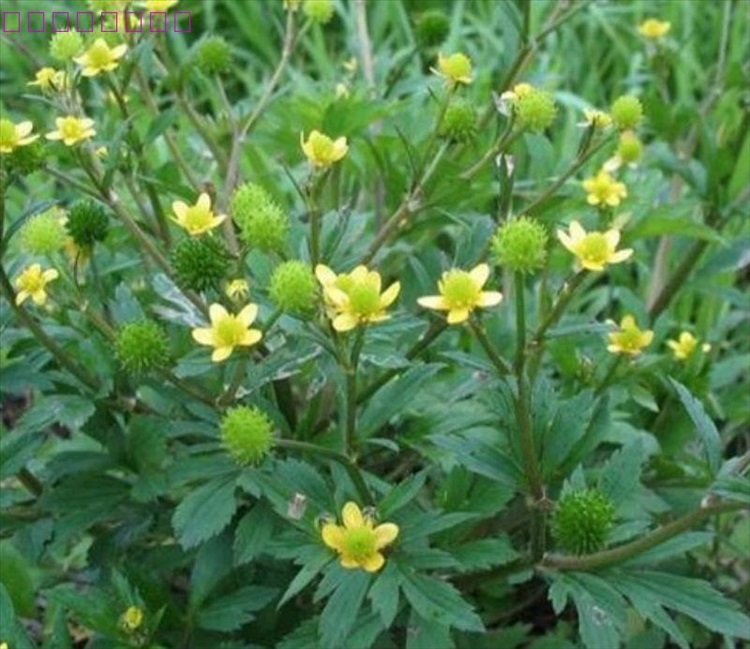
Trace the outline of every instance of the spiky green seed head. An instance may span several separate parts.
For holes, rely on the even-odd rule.
[[[523,129],[535,132],[541,132],[550,127],[554,121],[557,113],[557,108],[554,100],[551,94],[546,91],[534,88],[530,91],[518,97],[514,107],[516,119],[518,126]]]
[[[421,14],[418,18],[415,25],[415,36],[418,44],[424,48],[430,48],[437,47],[445,41],[450,31],[450,19],[445,13],[439,10],[428,10]]]
[[[290,260],[276,267],[271,277],[269,289],[270,297],[277,306],[284,311],[299,314],[310,314],[318,303],[318,284],[310,267],[307,263],[297,260]]]
[[[28,145],[17,147],[9,154],[4,154],[0,159],[2,163],[9,173],[13,173],[18,176],[24,178],[45,167],[47,155],[47,147],[44,141],[38,139]]]
[[[624,164],[632,164],[638,162],[642,156],[643,148],[643,144],[632,131],[626,131],[621,134],[618,145],[617,154]]]
[[[84,39],[77,31],[71,30],[66,32],[58,32],[53,35],[50,40],[49,50],[52,58],[62,62],[66,62],[71,60],[82,53],[84,46]]]
[[[59,207],[55,206],[30,218],[23,226],[19,234],[22,248],[28,253],[36,255],[49,255],[59,250],[64,246],[68,235],[64,224],[65,214]]]
[[[129,322],[117,331],[115,341],[115,349],[116,357],[121,366],[128,372],[135,375],[143,374],[153,369],[168,367],[170,358],[168,336],[163,328],[155,322],[148,320]]]
[[[454,142],[463,143],[471,141],[476,136],[478,127],[477,122],[477,113],[473,103],[468,100],[461,98],[457,98],[452,101],[446,110],[443,119],[439,132],[440,136]]]
[[[624,95],[615,100],[611,107],[610,112],[613,122],[618,129],[623,130],[632,130],[638,127],[643,119],[643,108],[641,102],[637,97],[630,95]]]
[[[178,285],[184,288],[200,292],[210,289],[217,289],[223,280],[227,278],[229,267],[230,255],[226,247],[218,238],[209,236],[193,237],[182,240],[173,250],[171,259]]]
[[[333,16],[334,10],[334,5],[333,0],[304,0],[303,2],[302,9],[304,14],[313,21],[324,24],[330,21]]]
[[[538,222],[532,218],[521,216],[512,219],[498,229],[492,241],[492,250],[497,264],[506,267],[515,272],[530,273],[542,268],[546,262],[547,254],[546,248],[548,237],[546,229]]]
[[[77,246],[85,250],[90,250],[95,243],[103,241],[108,233],[109,218],[103,205],[87,199],[78,201],[72,205],[68,213],[68,220],[66,224],[68,232]]]
[[[247,182],[237,189],[232,198],[231,205],[232,217],[239,227],[241,239],[252,248],[256,248],[264,252],[283,251],[289,226],[289,220],[287,214],[278,206],[265,189],[258,185]]]
[[[552,534],[558,545],[569,553],[577,555],[590,554],[603,548],[615,518],[615,509],[610,499],[597,489],[585,489],[567,492],[557,504],[552,521]]]
[[[222,441],[230,455],[240,464],[244,466],[258,465],[269,453],[273,446],[273,425],[269,418],[258,408],[245,406],[229,409],[220,424],[220,433]]]
[[[232,52],[231,48],[225,39],[219,36],[210,36],[200,41],[196,47],[193,59],[195,66],[202,72],[207,75],[222,74],[231,70],[233,61]]]

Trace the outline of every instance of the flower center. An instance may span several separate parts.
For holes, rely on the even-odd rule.
[[[313,136],[312,143],[313,152],[316,159],[325,160],[329,159],[332,155],[333,151],[333,143],[329,138],[322,136]]]
[[[17,141],[15,126],[10,120],[2,119],[0,122],[0,146],[11,146]]]
[[[101,68],[107,66],[113,61],[109,47],[104,43],[96,43],[90,47],[88,54],[89,62],[92,68]]]
[[[210,224],[211,215],[209,211],[199,206],[192,206],[187,209],[185,216],[185,226],[190,232],[197,231],[204,228]]]
[[[34,293],[44,288],[44,282],[41,271],[35,268],[31,268],[24,272],[20,277],[18,281],[18,285],[20,289],[28,292],[29,293]]]
[[[380,296],[377,286],[367,283],[359,283],[351,286],[348,292],[351,308],[354,313],[360,316],[372,316],[380,311]]]
[[[441,292],[448,306],[452,309],[470,308],[476,306],[477,302],[479,301],[481,290],[466,271],[458,270],[452,270],[447,273],[442,282],[442,288]]]
[[[236,346],[242,337],[244,330],[242,324],[230,315],[228,318],[222,320],[215,325],[214,332],[218,347],[232,347]]]
[[[65,138],[76,139],[81,137],[83,133],[83,129],[78,119],[74,117],[69,117],[64,119],[64,121],[60,129]]]
[[[641,340],[641,332],[636,329],[628,329],[620,332],[619,337],[619,343],[622,348],[629,351],[637,351],[642,347]]]
[[[586,235],[579,244],[579,254],[582,259],[589,262],[601,264],[606,262],[609,257],[610,252],[608,243],[603,233],[593,232]]]
[[[377,551],[376,544],[376,539],[374,531],[365,526],[355,529],[347,530],[343,543],[345,553],[358,562],[362,562],[371,556]]]

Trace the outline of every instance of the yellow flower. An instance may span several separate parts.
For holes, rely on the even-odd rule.
[[[349,331],[358,325],[383,321],[390,317],[385,311],[396,299],[400,291],[400,282],[395,282],[381,294],[382,280],[378,272],[369,270],[363,265],[358,266],[350,273],[337,275],[327,266],[320,264],[315,267],[315,274],[322,287],[329,317],[335,330],[341,332]]]
[[[126,44],[121,44],[111,49],[103,38],[99,38],[85,51],[83,55],[74,58],[74,61],[83,67],[82,76],[91,77],[98,75],[99,73],[114,70],[118,65],[118,60],[124,55],[128,48]]]
[[[620,263],[630,258],[634,250],[628,248],[618,251],[616,249],[620,239],[620,232],[614,228],[604,232],[591,232],[587,233],[576,220],[570,223],[569,234],[562,230],[557,231],[558,238],[565,247],[576,256],[579,265],[585,269],[595,271],[602,271],[606,264]]]
[[[621,353],[636,356],[640,354],[644,348],[650,344],[653,338],[653,331],[639,329],[633,316],[627,315],[621,321],[619,331],[609,333],[608,336],[610,343],[607,348],[608,351],[615,354]]]
[[[438,283],[438,288],[440,295],[420,297],[417,302],[423,307],[438,310],[448,311],[447,320],[448,324],[458,324],[466,321],[474,309],[494,306],[500,303],[503,297],[499,292],[482,290],[490,274],[490,267],[486,264],[480,264],[470,271],[455,269],[444,272]]]
[[[215,215],[211,209],[211,201],[208,193],[201,193],[195,205],[189,206],[185,203],[181,201],[175,201],[172,206],[175,216],[170,218],[186,230],[191,236],[196,236],[208,231],[218,226],[227,218],[225,214],[219,215]]]
[[[501,94],[501,99],[511,102],[514,102],[534,91],[534,87],[528,83],[522,82],[515,85],[512,90],[506,91]]]
[[[54,269],[49,269],[42,271],[40,264],[32,264],[20,273],[15,281],[18,291],[15,301],[16,305],[21,305],[27,298],[31,297],[35,304],[42,305],[45,303],[47,296],[45,288],[46,284],[58,278],[58,271]]]
[[[46,138],[50,140],[62,140],[66,146],[71,146],[79,142],[92,137],[97,133],[93,127],[94,123],[93,119],[83,118],[78,118],[74,116],[68,116],[61,118],[56,118],[55,122],[57,127],[55,131],[46,134]]]
[[[585,120],[581,125],[588,127],[592,126],[597,129],[604,129],[612,125],[612,119],[610,115],[604,111],[593,109],[584,109],[584,114]]]
[[[437,69],[433,69],[433,72],[445,78],[449,86],[453,86],[457,84],[470,84],[473,80],[471,59],[463,53],[457,53],[446,56],[439,52],[438,57]]]
[[[687,360],[693,354],[697,347],[699,341],[690,332],[682,331],[678,340],[668,340],[666,344],[673,351],[675,360]],[[708,352],[711,348],[711,344],[705,343],[701,346],[702,352]]]
[[[647,38],[654,39],[659,39],[668,33],[671,28],[671,23],[658,20],[659,19],[650,18],[641,23],[638,27],[638,30],[641,35]]]
[[[283,9],[290,11],[296,11],[299,7],[300,0],[283,0]]]
[[[304,132],[300,134],[300,141],[303,152],[314,167],[326,167],[340,160],[347,154],[348,150],[347,139],[344,137],[340,137],[335,140],[316,130],[313,130],[305,141]]]
[[[614,207],[619,205],[622,199],[627,198],[627,190],[624,183],[618,182],[605,170],[601,170],[596,176],[587,179],[583,181],[583,187],[588,193],[587,202],[592,205],[596,205],[605,204]]]
[[[129,606],[126,610],[120,617],[120,625],[127,631],[131,632],[137,630],[142,624],[144,616],[143,610],[135,606]]]
[[[335,95],[336,99],[345,99],[349,98],[350,94],[349,89],[345,83],[337,83],[335,90]]]
[[[148,12],[166,12],[177,4],[179,0],[143,0],[143,2],[139,3],[141,7],[142,5]]]
[[[239,278],[229,281],[224,293],[230,298],[234,300],[243,299],[247,297],[249,293],[249,285],[246,280]]]
[[[209,307],[210,327],[192,329],[192,338],[200,344],[215,347],[212,356],[212,362],[221,362],[230,356],[236,346],[249,347],[260,341],[262,334],[259,330],[250,328],[258,313],[258,306],[254,304],[248,304],[236,315],[231,315],[221,304],[215,303]]]
[[[16,124],[7,119],[0,119],[0,153],[11,153],[15,148],[27,145],[35,141],[39,136],[38,134],[32,135],[33,125],[31,121],[26,121]]]
[[[385,564],[385,558],[380,551],[395,540],[400,532],[398,526],[392,523],[385,523],[375,526],[372,517],[364,514],[355,502],[347,502],[344,506],[341,514],[343,525],[339,525],[330,522],[323,525],[321,532],[324,543],[338,553],[343,567],[349,569],[363,568],[367,572],[376,572]]]
[[[26,84],[29,86],[38,86],[43,92],[58,91],[64,88],[67,84],[67,76],[65,72],[60,70],[56,70],[51,67],[42,67],[35,75],[35,81],[31,81]]]

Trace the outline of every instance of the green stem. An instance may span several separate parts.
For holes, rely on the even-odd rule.
[[[310,443],[293,440],[276,440],[276,446],[287,449],[310,453],[331,459],[341,465],[347,472],[363,502],[369,506],[375,506],[375,501],[373,496],[356,464],[348,457],[340,452]]]
[[[357,415],[357,377],[359,357],[363,345],[365,328],[359,326],[351,352],[350,359],[345,365],[344,370],[346,378],[346,422],[344,436],[344,451],[347,456],[353,457],[355,451]]]
[[[643,553],[694,527],[713,515],[724,512],[738,511],[747,508],[747,505],[736,502],[716,502],[704,506],[652,531],[639,539],[612,549],[577,557],[550,555],[543,558],[538,567],[551,568],[558,570],[594,570],[624,561]]]
[[[602,380],[595,389],[594,394],[597,395],[601,394],[604,390],[613,380],[622,361],[622,356],[620,355],[613,359],[607,372]]]
[[[483,326],[475,320],[471,319],[469,324],[472,331],[497,370],[500,376],[504,376],[512,373],[512,369],[508,363],[500,357],[497,351],[488,339],[486,332]]]
[[[512,118],[505,132],[501,135],[492,147],[484,154],[480,160],[467,170],[460,175],[461,179],[468,180],[474,177],[484,166],[488,161],[494,158],[498,155],[505,152],[508,148],[523,132],[521,129],[513,129],[513,121]]]

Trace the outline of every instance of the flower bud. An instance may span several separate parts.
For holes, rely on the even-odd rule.
[[[477,114],[473,105],[470,101],[460,98],[452,100],[446,110],[440,128],[439,135],[453,142],[465,143],[473,139],[477,133]]]
[[[445,41],[450,31],[450,21],[447,15],[439,10],[430,10],[421,14],[416,22],[415,29],[415,36],[418,44],[424,48],[436,47]]]
[[[534,88],[529,92],[519,95],[514,105],[516,120],[519,127],[530,131],[541,132],[548,128],[553,122],[556,116],[557,108],[553,98],[551,94],[545,91]]]
[[[265,189],[252,183],[246,183],[237,189],[232,197],[231,208],[233,219],[241,229],[240,236],[245,243],[264,252],[283,250],[289,225],[288,216],[273,200]]]
[[[231,456],[241,465],[257,465],[270,451],[273,445],[273,427],[269,418],[260,409],[245,406],[229,409],[220,424],[220,434],[224,445]]]
[[[610,114],[616,127],[621,130],[631,130],[637,128],[643,119],[643,108],[641,102],[637,97],[629,95],[624,95],[615,100],[611,107]]]
[[[219,36],[209,36],[198,43],[193,56],[193,60],[197,68],[206,75],[222,74],[228,72],[232,66],[232,53],[231,48],[225,39]]]
[[[55,32],[50,40],[49,50],[52,58],[62,62],[67,62],[82,53],[84,46],[84,41],[82,36],[77,31],[72,30],[64,32]]]
[[[208,236],[184,238],[173,250],[171,259],[178,285],[184,288],[200,292],[210,289],[217,289],[221,283],[227,276],[230,255],[223,243],[217,238]]]
[[[64,213],[59,207],[55,206],[42,213],[36,215],[27,220],[20,232],[21,245],[25,252],[35,255],[49,255],[63,248],[68,235],[64,223]]]
[[[142,320],[128,323],[118,330],[115,339],[115,354],[121,366],[130,373],[135,375],[142,374],[153,369],[166,367],[169,363],[169,342],[166,332],[155,322],[148,320]]]
[[[638,162],[642,156],[643,146],[641,142],[635,134],[631,131],[625,131],[620,136],[617,151],[617,155],[623,164],[632,164]]]
[[[277,306],[284,311],[301,314],[310,313],[315,307],[318,300],[318,286],[314,275],[308,264],[298,260],[291,260],[278,265],[271,276],[269,291],[270,297]]]
[[[108,216],[103,206],[91,200],[82,200],[73,204],[69,211],[68,220],[66,224],[68,232],[76,245],[83,249],[91,249],[96,242],[104,241],[108,231]]]
[[[563,496],[557,504],[552,521],[552,533],[557,543],[567,552],[578,555],[588,554],[600,550],[604,545],[615,518],[615,512],[614,507],[610,499],[597,489],[585,489],[576,491],[570,491]]]
[[[323,24],[329,22],[333,15],[334,9],[333,0],[304,0],[302,8],[304,14],[313,21]]]
[[[498,265],[505,266],[515,272],[530,273],[544,266],[547,255],[546,246],[548,237],[545,228],[538,222],[528,217],[518,217],[510,220],[499,228],[492,241],[492,250]]]

